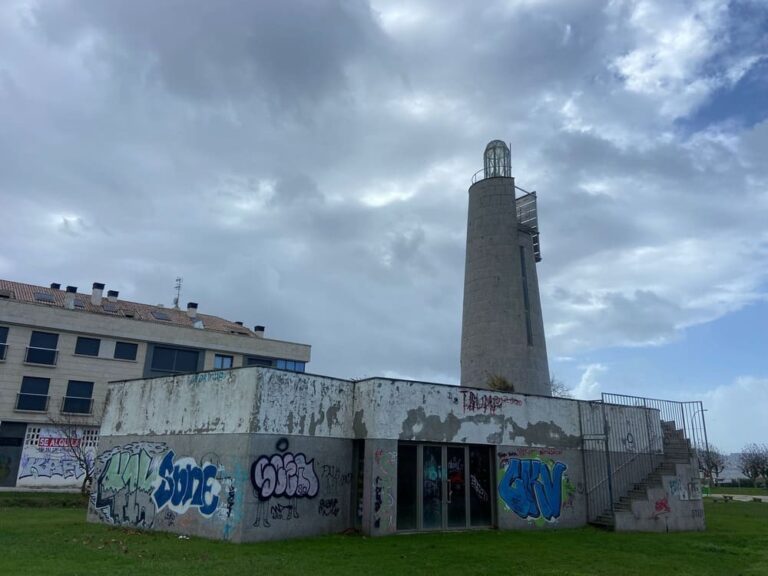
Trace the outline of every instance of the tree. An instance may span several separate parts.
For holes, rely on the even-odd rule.
[[[552,396],[556,397],[572,399],[573,395],[572,391],[564,382],[559,380],[554,374],[550,376],[550,384]]]
[[[752,443],[744,447],[739,457],[740,469],[743,474],[752,481],[754,486],[757,486],[757,481],[761,476],[768,481],[768,445]]]
[[[88,494],[95,466],[95,449],[91,444],[82,424],[76,417],[68,414],[62,414],[58,419],[48,418],[52,425],[57,429],[61,436],[57,443],[57,447],[61,449],[65,455],[75,461],[84,474],[80,489],[83,496]]]
[[[700,470],[704,472],[705,477],[712,483],[717,484],[717,480],[719,476],[725,468],[726,464],[726,458],[718,448],[712,444],[708,444],[708,446],[704,445],[698,447],[699,466]]]
[[[505,392],[515,392],[514,385],[505,378],[500,375],[492,374],[488,374],[487,384],[490,389]]]

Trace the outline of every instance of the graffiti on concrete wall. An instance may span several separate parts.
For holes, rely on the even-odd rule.
[[[464,412],[471,412],[475,413],[480,412],[484,414],[496,414],[497,411],[502,409],[506,405],[513,405],[517,406],[522,405],[522,401],[511,396],[505,395],[485,393],[480,393],[470,390],[462,390],[462,403]]]
[[[671,509],[667,495],[665,497],[658,499],[654,502],[654,508],[653,517],[663,516],[671,512]]]
[[[678,476],[673,478],[669,482],[669,494],[681,501],[698,500],[702,499],[701,483],[696,479],[686,482],[684,478]]]
[[[318,514],[322,516],[338,516],[340,511],[338,498],[329,498],[325,499],[320,499],[318,507]]]
[[[390,532],[395,530],[395,508],[394,485],[396,481],[397,465],[397,451],[387,451],[376,449],[374,456],[377,471],[374,480],[374,526],[377,530],[383,528]]]
[[[255,494],[258,498],[256,519],[253,525],[270,527],[270,520],[291,520],[299,517],[298,500],[315,498],[319,491],[319,480],[315,470],[314,459],[307,459],[306,454],[289,452],[289,444],[287,439],[281,438],[277,443],[273,454],[261,456],[251,464],[250,480]],[[270,502],[274,498],[287,498],[289,503]]]
[[[564,504],[572,509],[576,491],[566,475],[567,465],[560,461],[539,457],[529,458],[511,457],[507,456],[504,466],[500,466],[501,479],[498,486],[499,497],[506,508],[524,520],[554,522],[560,517]]]
[[[136,526],[142,528],[152,527],[160,512],[165,510],[164,521],[169,527],[178,522],[176,516],[182,516],[193,508],[202,516],[209,517],[218,511],[231,510],[230,494],[220,498],[222,487],[217,466],[206,461],[199,464],[191,457],[176,458],[175,452],[164,443],[154,442],[134,442],[103,452],[97,459],[98,474],[91,497],[92,507],[101,519],[112,524]]]
[[[193,458],[187,457],[176,460],[174,451],[170,450],[164,456],[159,466],[158,477],[154,483],[152,496],[158,511],[167,507],[176,514],[184,514],[192,507],[196,508],[204,516],[210,516],[216,511],[219,501],[219,493],[221,489],[221,485],[217,479],[217,467],[209,463],[197,464]]]
[[[101,470],[97,477],[95,487],[91,496],[91,501],[96,512],[101,519],[107,522],[120,525],[127,524],[143,528],[151,527],[154,523],[155,513],[155,506],[152,500],[153,485],[157,477],[157,464],[154,459],[168,449],[164,443],[135,442],[122,446],[116,447],[99,455],[96,466]]]
[[[20,486],[36,486],[77,485],[84,479],[85,471],[77,457],[86,458],[91,463],[95,457],[95,433],[88,436],[88,442],[79,437],[66,437],[58,427],[41,427],[34,442],[25,442],[18,469],[17,480]],[[85,429],[79,428],[72,433],[77,435],[84,434]]]
[[[499,468],[506,468],[510,459],[517,458],[541,458],[548,459],[548,457],[560,456],[563,452],[559,449],[549,448],[518,448],[507,452],[498,452]]]

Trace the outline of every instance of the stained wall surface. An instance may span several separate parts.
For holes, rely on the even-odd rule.
[[[472,184],[469,195],[461,351],[461,385],[488,389],[490,378],[497,377],[505,379],[518,393],[551,395],[543,320],[531,234],[518,227],[514,178],[494,176]]]
[[[502,529],[531,529],[581,526],[587,522],[583,437],[583,426],[606,419],[647,424],[648,435],[632,438],[632,450],[658,441],[660,428],[652,422],[658,415],[641,408],[615,406],[600,414],[593,405],[577,401],[379,378],[355,382],[264,368],[245,368],[111,384],[96,459],[96,472],[89,510],[89,520],[236,541],[266,540],[334,533],[355,527],[374,537],[397,532],[399,445],[493,446],[492,485],[481,489],[476,479],[466,478],[468,489],[494,501],[494,525]],[[613,438],[608,441],[610,453],[630,454],[627,439]]]

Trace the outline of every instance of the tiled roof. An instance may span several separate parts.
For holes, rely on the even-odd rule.
[[[76,306],[74,310],[111,316],[130,318],[136,320],[194,328],[196,320],[202,320],[203,329],[227,333],[234,333],[244,336],[256,337],[256,333],[245,327],[216,316],[198,313],[195,320],[188,318],[186,310],[150,305],[117,299],[114,303],[107,299],[105,290],[101,305],[96,306],[91,303],[91,294],[75,293]],[[0,298],[8,297],[12,300],[59,308],[64,308],[65,290],[14,282],[0,279]],[[157,318],[167,317],[167,320]]]

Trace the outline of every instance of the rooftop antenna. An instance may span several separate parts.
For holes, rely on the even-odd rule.
[[[175,289],[176,295],[173,301],[175,309],[179,309],[180,294],[182,286],[183,278],[181,277],[176,277]]]

